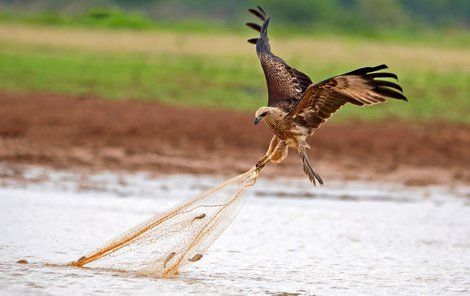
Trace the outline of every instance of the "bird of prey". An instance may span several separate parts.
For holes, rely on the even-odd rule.
[[[258,171],[270,161],[274,163],[279,163],[287,157],[289,147],[296,149],[301,159],[304,171],[314,185],[318,182],[323,185],[321,177],[314,171],[306,153],[306,149],[310,148],[306,141],[307,137],[313,134],[315,130],[343,105],[350,103],[359,106],[368,106],[383,102],[390,98],[407,101],[402,88],[398,84],[382,79],[387,78],[399,79],[396,74],[379,71],[389,68],[385,65],[361,68],[315,83],[304,73],[290,66],[282,59],[278,57],[271,52],[268,36],[268,28],[270,19],[259,5],[256,9],[248,10],[263,22],[261,24],[253,23],[245,24],[260,33],[260,37],[248,39],[248,42],[256,45],[256,51],[266,78],[268,93],[268,105],[256,110],[254,124],[264,121],[274,134],[266,155],[258,161],[256,167]]]

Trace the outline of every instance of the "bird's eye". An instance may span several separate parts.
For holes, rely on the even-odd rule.
[[[265,112],[260,115],[261,117],[265,117],[266,116],[268,112]]]

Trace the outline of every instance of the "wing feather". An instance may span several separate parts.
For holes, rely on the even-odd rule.
[[[267,31],[270,21],[270,19],[260,6],[256,9],[249,9],[250,12],[263,21],[262,26],[252,23],[246,23],[251,28],[260,32],[260,37],[249,39],[249,43],[256,43],[256,50],[266,79],[268,91],[268,106],[274,106],[282,108],[287,112],[301,99],[303,94],[312,83],[311,79],[304,73],[290,66],[282,59],[274,55],[271,51]]]
[[[377,104],[385,101],[390,98],[408,101],[403,94],[403,90],[401,86],[393,82],[384,80],[378,80],[377,78],[397,78],[396,74],[390,73],[375,72],[387,68],[386,64],[374,67],[368,67],[362,68],[337,76],[330,78],[319,83],[310,85],[305,92],[300,100],[289,112],[289,116],[293,117],[294,121],[308,128],[311,133],[329,118],[335,112],[342,106],[348,102],[359,106],[363,106]]]
[[[248,22],[250,23],[246,23],[247,26],[255,30],[256,31],[261,32],[261,26],[259,24]]]
[[[249,13],[250,12],[260,19],[260,20],[264,21],[266,19],[266,15],[263,10],[258,7],[259,10],[255,9],[248,9]]]

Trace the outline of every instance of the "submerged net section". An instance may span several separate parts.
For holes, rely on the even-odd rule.
[[[243,190],[255,184],[259,172],[254,168],[247,172],[237,176],[165,212],[150,219],[112,240],[104,246],[68,265],[81,267],[83,266],[132,271],[147,275],[162,277],[168,277],[176,274],[183,265],[200,260],[205,252],[212,243],[234,219],[243,203]]]

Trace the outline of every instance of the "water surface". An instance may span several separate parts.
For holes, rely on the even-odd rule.
[[[8,181],[0,189],[0,215],[2,223],[0,241],[0,290],[3,295],[26,294],[62,295],[67,294],[100,295],[104,293],[119,295],[137,294],[196,295],[242,295],[294,293],[309,295],[468,295],[470,291],[470,205],[468,188],[446,188],[440,187],[408,188],[392,184],[377,184],[346,182],[332,182],[322,189],[313,187],[304,179],[259,180],[255,187],[248,190],[248,198],[235,221],[215,243],[201,260],[186,267],[179,276],[169,279],[141,277],[128,273],[66,267],[45,266],[46,262],[64,263],[76,259],[129,228],[222,180],[212,176],[174,176],[152,179],[142,174],[120,176],[112,173],[78,177],[71,173],[48,171],[47,178],[38,178],[46,172],[38,169],[29,172],[25,182]],[[17,264],[16,260],[25,258],[30,264]]]

